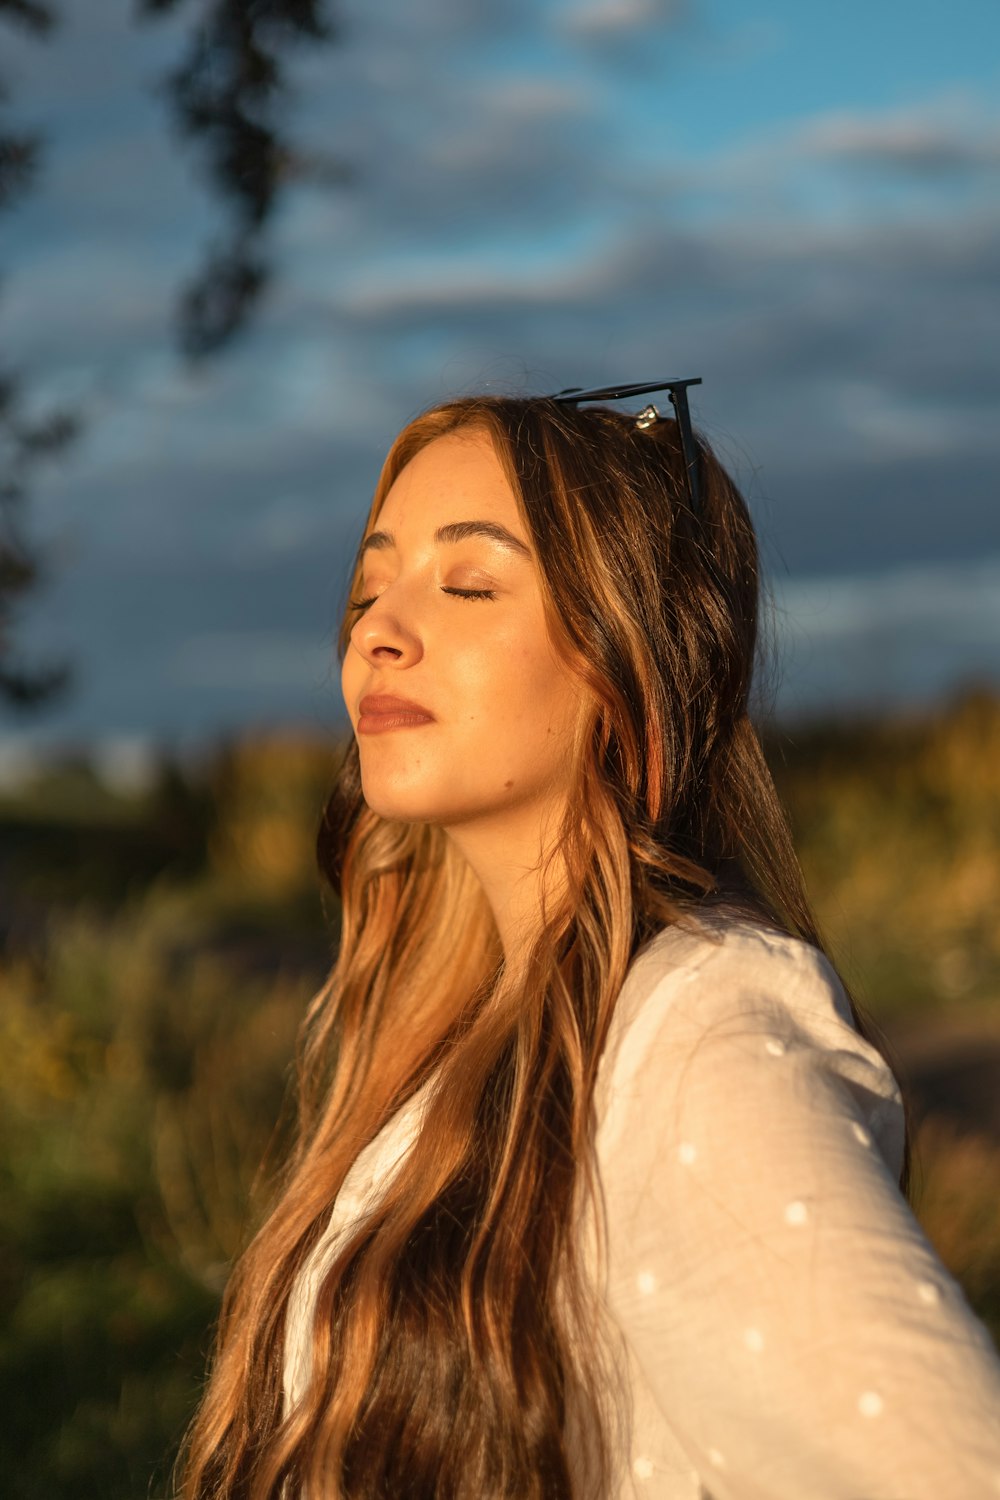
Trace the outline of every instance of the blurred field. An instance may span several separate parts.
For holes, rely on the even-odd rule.
[[[197,1393],[220,1287],[264,1193],[261,1159],[279,1154],[287,1119],[287,1079],[298,1020],[335,951],[338,915],[330,898],[325,910],[313,866],[314,833],[339,750],[333,745],[280,735],[227,747],[192,768],[165,763],[143,794],[114,793],[81,758],[0,799],[0,914],[6,951],[0,976],[0,1395],[6,1412],[0,1466],[10,1500],[133,1500],[166,1494],[169,1461]],[[1000,1073],[990,1062],[1000,1027],[1000,699],[972,694],[932,718],[773,737],[768,753],[793,817],[810,886],[835,955],[859,998],[899,1048],[901,1069],[917,1088],[917,1212],[943,1257],[1000,1342],[1000,1123],[989,1113]],[[959,1043],[986,1079],[985,1090],[946,1088],[948,1048]]]

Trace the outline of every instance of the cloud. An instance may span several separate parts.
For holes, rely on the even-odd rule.
[[[989,682],[1000,686],[1000,553],[977,562],[888,569],[884,573],[800,580],[777,587],[775,616],[779,664],[779,704],[786,716],[828,713],[830,708],[881,711],[888,705],[909,706],[928,702],[964,683]]]
[[[556,11],[556,24],[569,35],[593,42],[607,42],[608,38],[638,31],[648,32],[651,28],[674,25],[687,18],[690,8],[688,0],[571,0]]]
[[[343,306],[358,320],[410,317],[426,312],[438,315],[456,307],[464,313],[488,311],[492,306],[527,313],[530,308],[545,309],[566,301],[578,306],[604,291],[607,281],[601,250],[588,261],[578,257],[569,259],[556,248],[546,253],[545,247],[538,247],[533,255],[513,257],[499,249],[491,257],[474,250],[451,256],[441,252],[407,257],[405,276],[392,274],[402,269],[401,265],[370,263],[341,292]]]
[[[780,121],[689,161],[671,163],[664,183],[684,222],[727,227],[770,246],[779,256],[787,245],[818,236],[830,244],[839,236],[849,248],[857,235],[873,241],[879,230],[956,228],[961,240],[971,224],[997,222],[996,178],[1000,175],[1000,110],[991,97],[970,90],[933,95],[904,109],[832,111]]]
[[[971,170],[1000,168],[1000,126],[995,118],[978,118],[965,109],[959,114],[938,109],[897,111],[876,115],[845,111],[826,115],[809,124],[798,139],[802,154],[926,177],[936,177]]]

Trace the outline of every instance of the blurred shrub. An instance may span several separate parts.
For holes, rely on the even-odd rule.
[[[915,1208],[922,1225],[948,1269],[958,1278],[968,1299],[986,1323],[1000,1349],[1000,1143],[973,1132],[962,1131],[941,1117],[933,1116],[923,1122],[916,1136],[914,1157],[917,1164]]]
[[[15,1500],[146,1495],[151,1474],[163,1474],[195,1399],[220,1288],[253,1212],[255,1174],[280,1118],[295,1031],[309,996],[300,979],[235,980],[216,956],[176,946],[179,933],[203,920],[189,896],[159,886],[106,922],[73,912],[52,917],[44,959],[13,958],[0,976],[0,1306],[0,1393],[6,1417],[0,1451],[5,1493]]]
[[[996,1003],[1000,990],[1000,697],[972,692],[930,718],[900,719],[838,728],[829,725],[772,736],[767,748],[779,788],[790,810],[803,867],[820,920],[845,973],[880,1018],[951,1004]]]
[[[223,750],[210,772],[214,821],[208,844],[209,867],[218,878],[242,882],[275,896],[287,896],[305,888],[313,891],[317,883],[315,853],[316,833],[325,801],[333,783],[342,750],[334,751],[327,740],[310,740],[288,734],[273,734],[241,740]]]
[[[85,900],[91,905],[117,906],[125,893],[168,873],[178,877],[193,875],[204,866],[211,810],[206,787],[168,759],[161,760],[143,793],[128,794],[108,786],[85,756],[77,755],[58,765],[44,767],[14,796],[9,791],[0,796],[0,893],[21,908],[40,902]]]

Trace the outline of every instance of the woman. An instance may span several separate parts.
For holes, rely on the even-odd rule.
[[[584,405],[585,392],[568,400],[479,398],[449,402],[410,423],[388,454],[366,529],[342,637],[343,693],[355,734],[319,835],[321,866],[343,899],[338,961],[308,1016],[300,1065],[300,1137],[276,1208],[237,1268],[227,1295],[215,1368],[188,1447],[185,1497],[436,1498],[661,1496],[663,1500],[967,1500],[1000,1494],[1000,1361],[907,1207],[904,1116],[897,1084],[819,945],[782,812],[746,711],[757,621],[758,557],[746,507],[720,464],[678,421]]]

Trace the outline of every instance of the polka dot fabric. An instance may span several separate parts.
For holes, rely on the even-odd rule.
[[[632,1408],[631,1439],[613,1493],[675,1500],[977,1500],[1000,1493],[1000,1362],[987,1332],[929,1244],[897,1187],[902,1148],[902,1107],[897,1083],[880,1055],[855,1032],[844,991],[827,961],[808,945],[743,922],[718,918],[694,931],[660,933],[634,963],[621,996],[599,1079],[597,1152],[607,1211],[607,1240],[602,1255],[591,1238],[592,1267],[615,1331]]]

